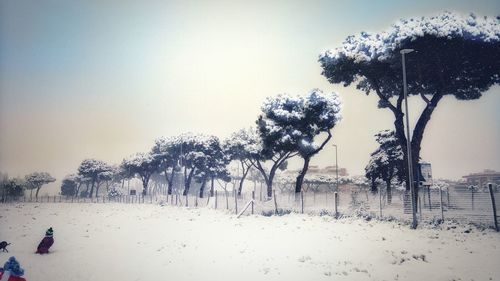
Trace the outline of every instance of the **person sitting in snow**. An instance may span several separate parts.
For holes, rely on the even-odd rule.
[[[0,268],[0,281],[26,281],[26,279],[22,277],[20,277],[24,275],[24,269],[21,268],[19,262],[14,258],[16,257],[10,257],[6,263],[5,263],[3,268]]]
[[[54,241],[53,236],[53,230],[51,226],[46,232],[46,235],[42,240],[38,246],[36,253],[41,254],[45,254],[49,253],[49,248],[53,245]]]

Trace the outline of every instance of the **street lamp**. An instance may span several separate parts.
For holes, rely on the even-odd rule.
[[[335,147],[335,154],[336,158],[335,156],[336,166],[336,183],[337,183],[336,188],[337,192],[339,190],[339,186],[338,169],[338,162],[337,155],[338,157],[337,149],[337,145],[335,144],[332,145]]]
[[[407,147],[408,169],[408,173],[410,189],[411,196],[412,212],[412,228],[416,228],[417,226],[415,194],[413,179],[413,171],[412,162],[410,133],[409,116],[407,96],[407,87],[406,74],[405,59],[405,55],[410,53],[414,51],[414,49],[402,49],[400,52],[402,56],[403,83],[404,96],[405,104],[406,128],[407,140]]]

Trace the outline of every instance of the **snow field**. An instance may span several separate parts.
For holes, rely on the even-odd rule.
[[[25,270],[27,281],[50,280],[132,280],[136,281],[173,280],[430,280],[499,280],[500,236],[491,230],[464,232],[468,227],[459,225],[448,230],[424,228],[413,231],[406,226],[391,222],[364,221],[359,219],[336,220],[330,217],[311,216],[295,214],[278,217],[248,216],[237,219],[234,214],[204,208],[196,209],[151,205],[95,204],[30,204],[0,204],[0,240],[11,242],[8,253],[0,253],[0,263],[4,263],[10,255],[15,255]],[[54,228],[55,243],[49,255],[41,256],[34,254],[36,246],[50,225]]]

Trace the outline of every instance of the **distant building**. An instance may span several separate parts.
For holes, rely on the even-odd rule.
[[[484,187],[486,184],[491,183],[496,186],[500,186],[500,172],[495,171],[486,169],[483,172],[473,173],[470,174],[462,177],[467,181],[467,185],[473,185],[481,187]]]
[[[323,168],[318,167],[320,166],[314,165],[310,165],[308,170],[308,174],[312,174],[329,175],[336,176],[336,166],[327,166]],[[349,175],[346,168],[342,168],[338,167],[338,173],[339,177],[345,176]],[[300,169],[296,170],[287,170],[283,173],[288,174],[294,174],[294,175],[300,172]]]
[[[335,174],[336,172],[336,166],[326,166],[325,168],[321,169],[320,168],[320,173],[329,174]],[[339,167],[338,170],[339,176],[348,176],[349,174],[346,168],[343,168]]]

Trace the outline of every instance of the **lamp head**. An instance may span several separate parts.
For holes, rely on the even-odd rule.
[[[403,49],[399,51],[401,52],[399,53],[403,54],[407,54],[416,51],[413,49]]]

